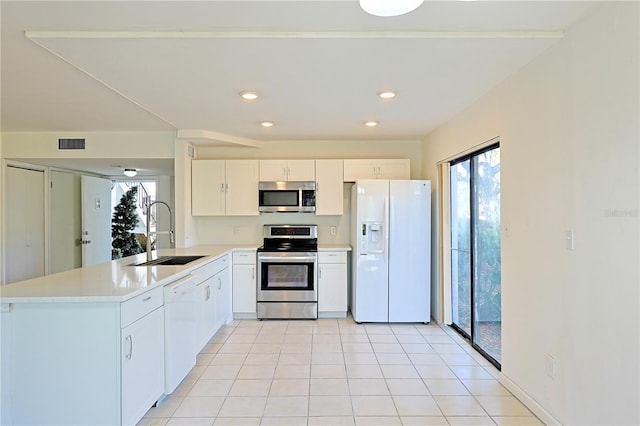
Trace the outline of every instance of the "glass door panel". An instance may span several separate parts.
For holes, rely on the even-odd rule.
[[[471,263],[470,248],[471,244],[470,225],[470,159],[451,166],[451,228],[452,236],[451,240],[452,280],[453,323],[461,329],[470,337],[471,333]]]
[[[500,154],[499,147],[473,157],[473,202],[473,263],[474,267],[473,292],[474,309],[473,322],[473,342],[499,363],[501,359],[501,267],[500,244]]]
[[[500,251],[500,151],[498,146],[492,146],[482,151],[467,156],[452,162],[450,167],[451,191],[451,246],[452,326],[471,341],[472,345],[498,367],[501,359],[501,274]]]

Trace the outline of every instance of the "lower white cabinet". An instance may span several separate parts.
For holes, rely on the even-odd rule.
[[[348,295],[347,282],[347,255],[345,251],[330,251],[326,252],[320,251],[318,255],[318,317],[347,317],[347,299]]]
[[[202,349],[222,326],[226,323],[231,311],[231,303],[229,273],[229,255],[225,255],[192,272],[197,284],[198,304],[196,309],[198,318],[196,343],[196,354],[200,352]],[[224,294],[225,290],[229,295]]]
[[[135,425],[164,392],[164,313],[163,308],[160,307],[121,330],[122,360],[122,423],[126,425]]]
[[[135,425],[164,392],[164,328],[163,287],[158,287],[122,303],[106,302],[11,303],[10,308],[12,356],[13,364],[11,382],[11,419],[13,424],[48,424]]]
[[[216,285],[216,331],[221,327],[231,320],[232,312],[232,295],[229,268],[226,268],[214,276],[214,285]]]
[[[232,293],[233,307],[233,317],[247,319],[256,318],[256,278],[257,274],[256,265],[256,250],[242,250],[233,253]]]
[[[215,288],[216,284],[213,276],[198,284],[197,288],[198,300],[199,298],[197,313],[198,316],[196,346],[196,354],[200,352],[217,330],[216,305],[216,293]]]

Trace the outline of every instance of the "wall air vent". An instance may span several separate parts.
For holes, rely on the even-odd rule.
[[[58,150],[85,150],[85,138],[58,138]]]

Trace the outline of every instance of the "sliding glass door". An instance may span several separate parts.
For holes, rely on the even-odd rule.
[[[450,172],[451,190],[451,256],[452,314],[453,326],[462,334],[471,340],[472,345],[498,367],[501,359],[501,278],[500,255],[500,152],[498,144],[489,147],[451,162]]]

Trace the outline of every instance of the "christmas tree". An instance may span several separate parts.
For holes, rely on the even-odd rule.
[[[124,257],[141,253],[143,250],[135,236],[132,232],[136,227],[138,223],[138,216],[136,212],[136,197],[138,188],[134,186],[123,195],[118,205],[114,208],[114,212],[112,218],[112,243],[113,251],[120,254],[116,257]]]

